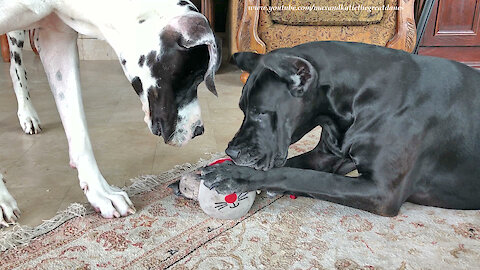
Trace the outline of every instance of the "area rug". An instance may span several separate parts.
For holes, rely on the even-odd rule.
[[[5,252],[0,253],[0,269],[240,269],[480,269],[480,211],[459,211],[420,206],[406,203],[397,217],[387,218],[327,202],[303,198],[291,199],[287,196],[269,197],[263,193],[258,196],[252,209],[244,218],[234,221],[226,221],[210,218],[201,211],[197,203],[174,196],[167,185],[172,182],[183,172],[192,170],[209,162],[205,160],[195,165],[185,165],[161,175],[141,177],[130,187],[126,189],[130,194],[138,210],[136,214],[122,219],[106,220],[77,204],[39,228],[16,230],[16,235],[2,234]],[[318,141],[318,131],[291,147],[291,155],[304,152],[312,148]],[[51,231],[39,236],[34,234],[51,229]]]

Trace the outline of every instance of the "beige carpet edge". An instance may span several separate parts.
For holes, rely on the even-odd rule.
[[[73,203],[64,210],[60,211],[52,218],[44,221],[39,225],[34,227],[16,224],[11,230],[5,231],[0,231],[0,252],[28,245],[33,240],[38,237],[48,233],[54,230],[66,222],[77,217],[83,217],[94,212],[93,208],[87,203]],[[206,159],[202,158],[194,164],[188,163],[177,165],[173,168],[158,175],[144,175],[131,179],[132,184],[122,189],[131,197],[150,190],[168,181],[206,165],[221,157],[225,156],[225,153],[220,152],[218,153],[207,153],[210,157]]]

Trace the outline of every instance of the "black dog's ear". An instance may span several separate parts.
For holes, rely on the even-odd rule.
[[[260,54],[255,53],[251,52],[238,52],[233,55],[231,61],[232,59],[231,63],[234,64],[241,69],[250,73],[254,70],[260,59],[262,55]]]
[[[276,55],[275,58],[271,58],[265,61],[266,67],[274,72],[281,78],[287,81],[290,89],[291,94],[296,97],[300,97],[311,87],[312,83],[316,81],[317,77],[317,73],[315,69],[309,61],[305,59],[296,56],[284,55]]]

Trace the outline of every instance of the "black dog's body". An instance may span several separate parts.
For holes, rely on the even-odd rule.
[[[263,56],[250,53],[242,53],[234,56],[238,66],[252,73],[244,88],[240,105],[246,116],[242,126],[226,151],[238,165],[252,166],[256,169],[229,164],[203,169],[207,186],[214,186],[221,192],[265,189],[322,199],[384,215],[396,215],[403,202],[410,201],[419,204],[458,209],[480,209],[480,72],[459,63],[443,59],[413,55],[404,52],[366,44],[337,42],[315,42],[273,52]],[[282,168],[271,168],[282,166],[286,158],[286,148],[319,124],[323,128],[321,140],[314,150],[288,160]],[[356,168],[361,175],[357,178],[350,178],[342,175]]]

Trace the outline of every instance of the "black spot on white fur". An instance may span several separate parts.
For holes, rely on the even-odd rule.
[[[145,55],[141,55],[139,59],[138,64],[140,67],[143,67],[145,60]]]
[[[62,72],[61,74],[60,70],[58,70],[55,76],[57,77],[55,78],[59,81],[62,81]]]
[[[141,79],[137,76],[138,77],[134,77],[131,83],[134,89],[138,96],[139,95],[143,92],[143,87]]]
[[[20,65],[22,64],[20,56],[18,52],[14,52],[14,58],[15,64],[16,62],[19,66]]]
[[[17,45],[17,39],[13,37],[10,36],[9,38],[11,42],[12,45],[15,46]]]
[[[18,81],[20,81],[20,77],[19,76],[18,71],[15,67],[15,71],[16,75]]]
[[[139,19],[139,24],[143,24],[141,23],[145,22],[145,19],[141,19],[140,21]]]
[[[122,65],[125,65],[126,64],[126,60],[124,59],[121,60]]]

